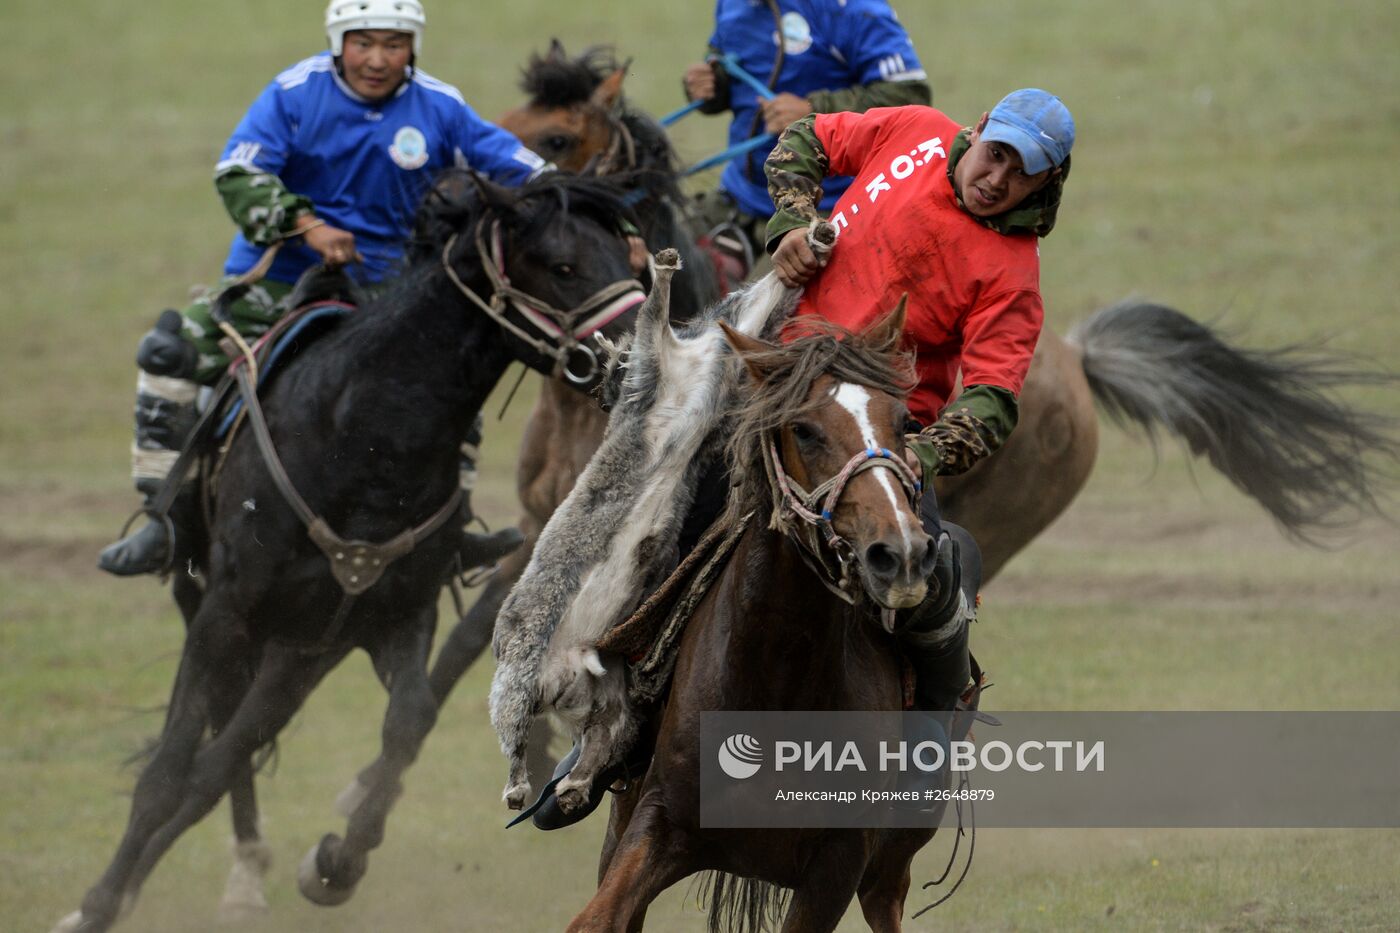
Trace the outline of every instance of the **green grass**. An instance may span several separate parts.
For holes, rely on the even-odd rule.
[[[182,304],[188,285],[216,277],[230,230],[209,183],[215,155],[247,103],[279,69],[319,46],[319,6],[258,1],[238,5],[11,1],[0,15],[10,39],[0,95],[0,513],[0,929],[43,930],[74,906],[109,858],[124,823],[133,773],[120,763],[157,729],[180,645],[179,616],[154,582],[106,579],[91,567],[95,552],[135,503],[125,481],[134,342],[160,308]],[[1016,85],[1036,84],[1059,92],[1075,111],[1080,134],[1060,228],[1044,244],[1043,284],[1051,323],[1059,329],[1124,294],[1146,295],[1236,330],[1255,347],[1329,334],[1336,345],[1393,366],[1400,349],[1400,175],[1399,7],[1389,2],[1283,4],[1261,0],[1039,3],[991,0],[975,4],[900,4],[944,110],[970,121]],[[1400,709],[1400,546],[1395,528],[1371,522],[1338,551],[1307,550],[1284,541],[1254,507],[1205,466],[1192,473],[1171,447],[1157,464],[1143,444],[1106,427],[1096,473],[1073,507],[988,590],[974,648],[997,684],[988,702],[1006,709]],[[503,764],[486,717],[487,665],[472,671],[440,718],[354,902],[333,912],[312,908],[296,894],[292,870],[304,849],[341,823],[330,808],[336,792],[375,751],[384,696],[361,656],[331,676],[284,735],[277,769],[259,785],[266,831],[277,860],[268,887],[274,911],[248,930],[558,930],[590,896],[601,818],[557,835],[501,830]],[[1400,858],[1400,831],[1013,831],[979,833],[976,864],[960,894],[910,927],[968,930],[1381,930],[1400,925],[1393,875]],[[433,3],[423,64],[491,116],[516,103],[515,77],[527,54],[558,34],[574,49],[609,40],[634,59],[628,93],[657,113],[678,103],[678,74],[708,37],[710,4],[522,1],[506,5]],[[126,930],[179,931],[210,928],[227,865],[228,823],[223,809],[183,837],[153,876]],[[515,516],[511,461],[534,381],[501,422],[489,421],[483,505],[495,523]],[[703,922],[680,886],[652,908],[650,930],[698,930]],[[723,122],[692,118],[676,137],[689,158],[719,148]],[[916,863],[916,882],[941,872],[948,841],[938,839]],[[1353,398],[1390,415],[1400,414],[1400,391],[1378,388]]]

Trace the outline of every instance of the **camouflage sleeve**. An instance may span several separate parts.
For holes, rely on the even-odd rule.
[[[917,455],[922,465],[926,485],[936,476],[962,474],[1000,448],[1015,427],[1018,419],[1018,404],[1015,395],[1005,388],[986,385],[978,385],[967,388],[941,415],[935,424],[907,438],[908,445]]]
[[[817,207],[822,197],[821,181],[827,176],[829,160],[814,130],[815,115],[810,114],[793,123],[784,130],[765,163],[769,192],[775,206],[775,212],[767,225],[766,247],[771,254],[783,235],[793,229],[807,227],[817,215]]]
[[[930,105],[932,100],[931,87],[924,81],[876,81],[868,84],[832,90],[815,91],[806,95],[815,113],[863,112],[872,108],[900,106],[915,104]]]
[[[277,176],[269,173],[253,171],[241,166],[231,166],[216,174],[215,185],[228,213],[251,244],[268,245],[290,234],[301,214],[314,212],[314,207],[309,199],[289,192]]]

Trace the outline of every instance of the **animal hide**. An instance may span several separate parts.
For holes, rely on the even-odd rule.
[[[723,300],[678,334],[667,323],[671,278],[680,263],[674,249],[657,255],[654,288],[639,314],[636,334],[626,354],[620,390],[602,444],[571,492],[543,529],[531,560],[498,615],[494,645],[498,665],[491,691],[491,717],[512,768],[503,799],[515,810],[522,806],[530,790],[524,765],[526,741],[534,716],[553,710],[582,744],[578,764],[557,789],[561,806],[569,811],[586,795],[596,774],[627,750],[638,727],[627,705],[623,658],[600,654],[594,647],[613,626],[624,620],[677,565],[677,540],[703,471],[723,447],[723,425],[740,377],[738,364],[717,323],[720,319],[746,335],[772,336],[795,306],[799,291],[786,289],[773,274]]]

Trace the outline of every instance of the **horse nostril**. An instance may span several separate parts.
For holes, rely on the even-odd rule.
[[[937,548],[932,537],[924,535],[922,540],[916,544],[915,560],[922,578],[928,579],[932,576],[937,563]]]
[[[865,562],[868,569],[877,578],[886,579],[894,577],[897,573],[901,562],[894,549],[882,542],[877,542],[870,545],[865,551]]]

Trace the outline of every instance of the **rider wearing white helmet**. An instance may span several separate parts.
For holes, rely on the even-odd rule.
[[[325,15],[325,25],[332,55],[339,58],[342,54],[344,36],[348,32],[359,30],[386,30],[410,34],[412,41],[412,52],[415,56],[421,53],[422,34],[426,21],[422,5],[414,0],[331,0]]]
[[[215,169],[215,185],[237,229],[224,266],[225,281],[248,272],[274,242],[283,244],[264,279],[227,308],[233,324],[245,338],[262,334],[287,310],[281,303],[302,273],[317,263],[345,268],[361,284],[379,283],[395,269],[419,202],[436,173],[450,166],[470,166],[500,184],[519,185],[546,166],[512,135],[478,117],[457,90],[415,67],[426,19],[418,0],[332,0],[324,16],[330,48],[285,69],[262,91],[233,132]],[[221,336],[206,297],[180,313],[168,310],[140,343],[133,472],[139,490],[151,497],[164,482],[193,423],[198,387],[213,382],[229,362],[218,343]],[[168,567],[177,550],[163,521],[155,520],[103,551],[98,565],[119,576],[155,572]],[[176,531],[193,510],[192,496],[184,495],[170,511]]]

